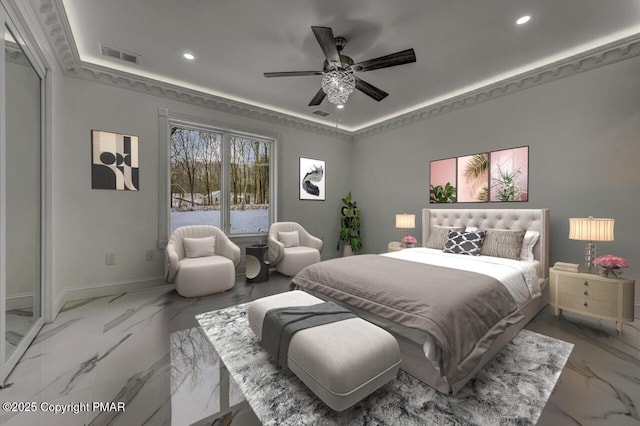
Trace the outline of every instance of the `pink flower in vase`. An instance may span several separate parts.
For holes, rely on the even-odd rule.
[[[417,242],[416,238],[410,235],[406,235],[408,236],[404,236],[401,241],[402,241],[404,247],[413,247]]]
[[[608,254],[597,257],[593,262],[594,265],[599,265],[603,268],[602,275],[607,276],[611,274],[615,277],[617,277],[615,270],[622,268],[629,267],[630,265],[627,259],[625,258]]]

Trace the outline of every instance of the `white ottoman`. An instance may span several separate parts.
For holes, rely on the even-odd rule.
[[[343,411],[361,400],[395,377],[399,368],[401,360],[398,343],[390,333],[360,318],[353,318],[299,331],[291,339],[288,355],[288,365],[290,370],[318,396],[323,402],[336,411]],[[293,306],[304,306],[318,304],[324,301],[301,291],[292,291],[255,300],[249,304],[248,319],[250,328],[260,339],[262,335],[262,324],[266,313],[269,309]]]

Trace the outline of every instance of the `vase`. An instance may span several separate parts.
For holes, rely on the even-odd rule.
[[[610,277],[611,274],[613,276],[610,278],[618,278],[618,276],[616,270],[621,268],[617,267],[601,267],[601,271],[600,272],[601,276],[606,277]]]
[[[344,257],[349,256],[351,256],[355,253],[353,253],[351,245],[344,245],[343,250],[343,255]]]

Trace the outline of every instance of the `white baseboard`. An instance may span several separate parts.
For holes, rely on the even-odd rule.
[[[166,283],[163,277],[150,278],[134,281],[119,282],[103,283],[95,285],[67,288],[65,292],[64,302],[87,299],[90,298],[107,296],[156,288],[175,288],[175,286]]]
[[[8,296],[6,298],[6,309],[7,311],[20,309],[31,308],[33,307],[34,298],[32,293],[22,293],[24,294],[19,294]]]

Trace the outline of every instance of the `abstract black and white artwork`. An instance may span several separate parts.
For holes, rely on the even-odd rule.
[[[92,130],[92,189],[105,189],[131,191],[138,191],[139,185],[138,137],[104,131]]]
[[[325,200],[325,161],[300,157],[300,164],[299,191],[301,200]]]

